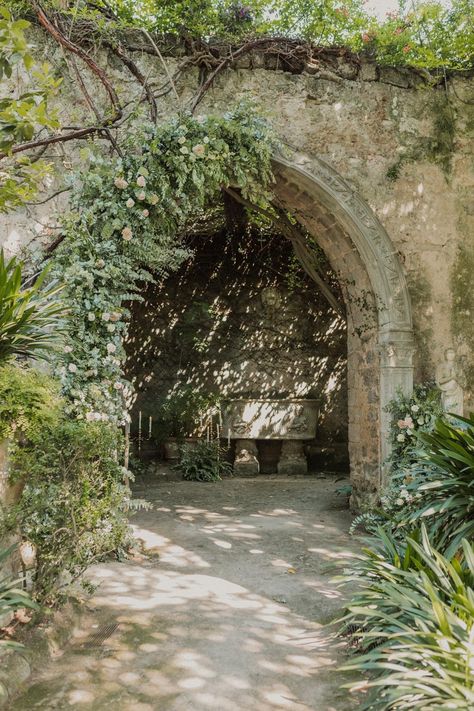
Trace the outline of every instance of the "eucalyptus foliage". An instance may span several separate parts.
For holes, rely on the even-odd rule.
[[[126,420],[133,391],[123,375],[130,300],[138,300],[144,283],[178,268],[190,252],[179,240],[187,222],[219,199],[221,188],[230,185],[240,188],[244,197],[259,204],[267,199],[266,189],[272,179],[271,156],[276,143],[266,122],[246,106],[219,118],[184,115],[164,125],[148,127],[139,144],[135,135],[124,158],[113,159],[99,155],[90,155],[88,164],[74,180],[75,189],[71,201],[72,212],[63,220],[64,240],[54,259],[54,271],[66,285],[65,300],[69,311],[65,351],[58,369],[65,393],[70,397],[70,412],[81,418],[121,423]]]

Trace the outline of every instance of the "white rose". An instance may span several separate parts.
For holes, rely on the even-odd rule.
[[[180,152],[183,154],[189,154],[189,150],[187,146],[183,146],[180,148]]]
[[[149,215],[149,211],[146,209],[142,211],[142,213],[143,217],[147,218]]]
[[[186,143],[186,138],[184,136],[180,136],[178,139],[178,143],[181,145],[184,145],[182,144]]]
[[[68,366],[68,371],[72,373],[76,373],[77,371],[77,367],[74,363],[70,363]]]
[[[104,266],[105,268],[105,261],[103,259],[99,259],[98,261],[97,259],[96,266],[97,268],[102,269]]]
[[[405,436],[404,434],[401,434],[397,435],[397,441],[400,442],[404,442],[405,440]]]
[[[72,352],[73,350],[73,349],[70,345],[66,345],[64,348],[64,353],[66,353],[67,354]]]
[[[132,232],[131,228],[127,226],[128,227],[124,227],[121,234],[122,234],[123,239],[126,241],[130,241],[132,238]]]
[[[146,193],[144,191],[140,191],[137,195],[137,199],[141,201],[145,200],[146,196]]]
[[[204,145],[205,144],[208,144],[210,140],[208,136],[205,136],[203,140]]]
[[[102,320],[107,322],[108,321],[110,320],[110,313],[106,312],[105,311],[102,315]]]
[[[88,313],[88,315],[87,317],[90,322],[94,322],[96,317],[95,316],[93,313]]]
[[[415,413],[416,413],[420,410],[419,405],[415,404],[411,406],[411,411]]]
[[[131,208],[135,205],[135,201],[131,198],[129,198],[126,202],[126,204],[127,208]]]
[[[193,153],[197,156],[200,157],[204,157],[206,148],[204,144],[196,144],[192,149]]]
[[[399,498],[397,500],[396,498],[395,504],[399,506],[402,506],[404,503],[403,499]]]
[[[107,330],[109,333],[113,333],[115,330],[115,325],[111,323],[110,322],[107,326]]]
[[[128,187],[128,183],[127,182],[124,178],[120,177],[117,177],[114,182],[115,186],[120,189],[124,189]]]
[[[139,175],[136,181],[137,185],[140,187],[144,187],[146,184],[146,180],[144,176],[143,175]]]
[[[116,346],[112,343],[108,343],[106,347],[109,354],[112,354],[116,352]]]
[[[424,419],[422,417],[417,419],[417,423],[420,425],[424,425],[425,423],[424,424]]]
[[[154,194],[152,194],[149,199],[150,204],[152,205],[156,205],[159,201],[159,199],[158,195]]]

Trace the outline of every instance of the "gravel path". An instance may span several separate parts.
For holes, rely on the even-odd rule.
[[[137,496],[144,496],[154,504],[153,510],[139,513],[132,519],[136,534],[153,555],[124,563],[113,562],[94,566],[88,576],[99,586],[87,605],[88,611],[69,646],[33,678],[28,689],[11,707],[12,711],[36,709],[68,709],[130,711],[348,711],[356,706],[342,684],[349,678],[336,670],[344,657],[344,646],[332,636],[327,624],[340,612],[345,596],[332,582],[339,561],[357,550],[358,542],[347,535],[351,517],[336,489],[343,483],[328,477],[231,479],[211,485],[169,480],[158,471],[154,477],[137,482]]]

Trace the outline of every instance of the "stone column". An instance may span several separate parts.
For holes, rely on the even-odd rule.
[[[240,439],[236,441],[234,468],[234,474],[241,476],[253,476],[259,474],[260,468],[258,458],[258,452],[256,442],[253,440]]]
[[[380,367],[381,449],[381,488],[386,485],[389,473],[389,468],[387,460],[391,453],[390,431],[391,415],[386,410],[388,403],[400,392],[406,395],[411,395],[413,388],[413,358],[415,350],[412,331],[390,331],[381,334],[379,340],[381,361]]]
[[[304,452],[304,444],[302,440],[294,440],[288,441],[284,440],[282,444],[281,454],[277,469],[278,474],[290,476],[307,474],[308,468],[307,459]]]

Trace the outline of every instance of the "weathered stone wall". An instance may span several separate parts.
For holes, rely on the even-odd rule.
[[[306,155],[321,157],[343,176],[352,188],[366,201],[385,228],[404,267],[412,301],[416,350],[414,359],[416,380],[432,379],[446,347],[453,344],[458,359],[470,377],[465,400],[465,412],[474,410],[472,364],[474,351],[473,304],[474,158],[474,78],[467,76],[450,77],[446,85],[428,86],[416,72],[381,69],[371,64],[347,65],[342,60],[328,72],[313,66],[294,74],[283,70],[275,58],[255,54],[220,75],[198,108],[198,113],[223,113],[240,99],[251,100],[268,116],[282,140]],[[349,380],[356,378],[359,390],[352,388],[352,418],[357,412],[365,414],[356,425],[363,431],[357,457],[370,459],[369,448],[377,448],[372,435],[377,426],[375,404],[379,382],[373,382],[371,392],[366,391],[357,368],[364,368],[368,378],[375,378],[377,349],[372,335],[362,342],[349,333]],[[0,241],[13,251],[30,239],[32,230],[50,242],[56,226],[52,211],[67,202],[65,197],[3,219]],[[200,83],[199,69],[190,68],[177,79],[178,102],[172,90],[159,97],[158,108],[160,122],[189,105]],[[78,124],[90,110],[64,65],[65,76],[62,115],[64,122]],[[116,57],[97,56],[115,81],[124,102],[133,102],[142,90]],[[352,299],[357,292],[361,303],[374,301],[366,282],[349,269],[350,259],[342,258],[339,277],[352,284]],[[147,54],[134,53],[134,58],[157,89],[167,80],[160,60]],[[69,169],[78,156],[66,146],[55,153],[59,170]],[[97,102],[105,101],[102,88],[84,75]],[[45,55],[62,62],[61,51],[49,44],[42,45]],[[181,58],[166,59],[172,72]],[[318,237],[318,220],[314,219],[314,235]]]

